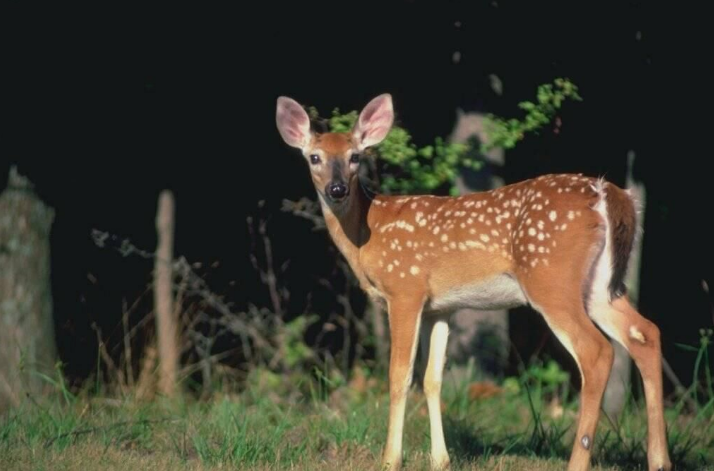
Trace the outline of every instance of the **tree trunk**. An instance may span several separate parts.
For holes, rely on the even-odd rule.
[[[157,330],[160,372],[159,385],[159,391],[167,396],[171,396],[175,393],[179,354],[177,321],[174,314],[173,301],[173,278],[172,274],[173,256],[174,222],[174,202],[173,195],[168,191],[164,191],[160,195],[156,220],[156,226],[158,238],[158,244],[155,261],[154,286],[155,315]]]
[[[40,374],[55,377],[54,369],[57,356],[53,319],[53,304],[50,275],[50,247],[49,236],[54,218],[54,210],[43,204],[34,193],[32,183],[12,167],[9,174],[8,187],[0,196],[0,412],[21,402],[24,394],[40,395],[51,386]]]
[[[508,310],[489,310],[460,309],[454,312],[450,324],[451,329],[448,350],[452,365],[449,372],[453,379],[473,380],[474,374],[482,378],[498,378],[504,371],[508,357]],[[494,168],[503,167],[505,158],[503,149],[496,148],[483,155],[477,149],[473,150],[473,158],[482,161],[484,165],[480,170],[464,169],[458,178],[456,184],[461,194],[494,189],[503,186],[504,181],[493,172]],[[484,127],[484,115],[473,112],[466,113],[459,109],[457,113],[457,121],[449,138],[449,142],[460,143],[473,142],[477,145],[488,140]]]

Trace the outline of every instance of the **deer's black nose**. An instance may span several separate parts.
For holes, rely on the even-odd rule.
[[[335,200],[339,200],[345,197],[348,193],[348,189],[346,185],[342,183],[332,183],[327,186],[326,192],[331,198]]]

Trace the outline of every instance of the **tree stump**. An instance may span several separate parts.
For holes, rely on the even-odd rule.
[[[26,394],[40,395],[52,386],[41,375],[55,376],[54,370],[57,359],[50,274],[50,246],[49,237],[54,217],[54,210],[43,203],[34,192],[33,184],[11,167],[7,187],[0,196],[0,411],[18,405]]]

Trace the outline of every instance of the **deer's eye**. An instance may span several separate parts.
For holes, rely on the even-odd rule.
[[[351,155],[350,159],[350,163],[355,164],[359,163],[360,159],[360,158],[359,154],[355,153]]]
[[[314,165],[320,163],[320,158],[318,155],[314,154],[310,155],[310,162]]]

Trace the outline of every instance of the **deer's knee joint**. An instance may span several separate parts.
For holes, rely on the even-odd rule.
[[[440,394],[442,383],[443,382],[432,379],[428,376],[427,376],[424,381],[423,385],[424,389],[424,394],[428,396],[435,394]]]

